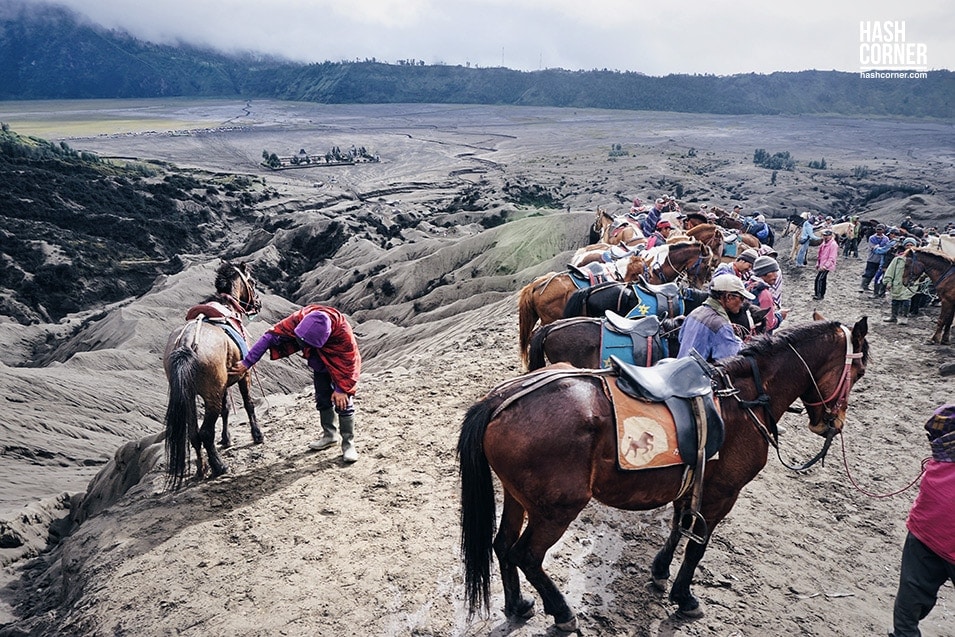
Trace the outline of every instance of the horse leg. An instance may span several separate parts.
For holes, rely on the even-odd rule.
[[[240,392],[245,410],[247,414],[249,421],[252,438],[255,444],[262,444],[265,439],[258,425],[254,409],[254,405],[250,391],[250,384],[248,376],[244,376],[238,383]]]
[[[229,429],[228,422],[230,411],[229,394],[227,389],[223,393],[220,409],[220,414],[222,422],[222,427],[220,439],[220,446],[223,448],[228,448],[232,446],[232,441]]]
[[[691,593],[691,587],[693,575],[705,552],[709,539],[716,527],[733,507],[739,494],[739,490],[728,494],[718,494],[716,487],[710,489],[704,488],[700,513],[706,522],[706,541],[702,544],[689,540],[684,550],[684,555],[682,563],[669,594],[670,601],[678,605],[678,611],[683,617],[694,618],[702,617],[704,613],[697,598]],[[679,527],[679,518],[674,515],[675,524]]]
[[[197,479],[203,478],[205,474],[205,467],[202,452],[202,445],[199,434],[199,431],[196,423],[190,423],[188,435],[189,441],[195,452],[197,469],[196,470],[196,475]]]
[[[542,563],[548,549],[556,543],[586,504],[585,502],[579,505],[572,503],[568,506],[552,509],[546,517],[543,514],[529,511],[527,525],[517,542],[512,547],[508,554],[507,559],[519,567],[528,581],[538,592],[542,599],[545,613],[554,617],[555,625],[559,630],[570,632],[577,630],[577,616],[570,608],[564,596],[542,568]]]
[[[215,441],[215,425],[219,417],[219,411],[218,406],[224,400],[224,396],[217,404],[210,401],[206,401],[206,407],[203,422],[198,433],[198,439],[207,454],[212,477],[217,477],[223,474],[227,471],[227,467],[222,461],[216,448]]]
[[[534,614],[534,599],[522,597],[517,565],[509,560],[508,554],[510,550],[519,538],[521,528],[523,524],[525,511],[523,506],[505,489],[502,515],[498,532],[493,543],[494,550],[498,560],[503,586],[505,598],[505,616],[521,620],[531,618]]]
[[[955,303],[943,301],[939,317],[935,334],[931,342],[945,345],[949,344],[950,338],[950,332],[952,323],[955,316]]]
[[[674,502],[674,507],[670,533],[665,544],[656,555],[651,566],[651,583],[660,593],[665,592],[670,574],[670,567],[677,547],[682,536],[679,527],[679,521],[682,515],[683,507]]]

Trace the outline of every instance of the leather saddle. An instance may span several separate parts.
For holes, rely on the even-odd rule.
[[[671,282],[660,284],[650,284],[642,274],[634,285],[648,295],[655,297],[657,304],[657,314],[664,318],[668,317],[672,318],[684,314],[684,309],[682,295],[679,287],[675,282]]]
[[[626,342],[630,342],[633,364],[650,366],[664,357],[666,352],[660,333],[661,323],[659,318],[655,315],[651,315],[638,319],[632,319],[619,315],[611,310],[607,310],[602,324],[604,329],[611,334],[606,334],[602,340],[605,345],[615,342],[621,345]],[[610,336],[614,334],[618,335],[615,340]],[[613,351],[609,346],[606,353]],[[605,359],[602,352],[602,360]]]
[[[619,280],[617,276],[611,273],[611,269],[602,263],[592,263],[582,267],[567,264],[568,271],[572,279],[585,283],[589,286],[593,286],[602,283]]]
[[[705,369],[692,357],[675,359],[671,358],[664,359],[652,367],[641,367],[627,363],[615,356],[610,356],[611,367],[617,372],[616,386],[624,393],[634,398],[648,402],[662,402],[667,406],[675,423],[680,454],[688,466],[696,466],[699,426],[707,426],[705,456],[709,458],[718,452],[724,441],[724,423],[714,402],[711,378]],[[693,402],[698,399],[702,402],[702,410],[705,422],[697,422]]]

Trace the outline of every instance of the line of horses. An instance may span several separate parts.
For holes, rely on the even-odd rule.
[[[601,323],[619,318],[602,318],[603,310],[627,311],[645,263],[626,269],[624,281],[579,288],[568,273],[549,273],[522,288],[518,301],[520,356],[531,371],[498,385],[467,411],[458,441],[461,482],[461,546],[469,611],[489,609],[492,558],[496,557],[504,590],[504,613],[518,622],[535,614],[535,601],[521,592],[520,574],[534,588],[559,631],[577,630],[577,615],[543,567],[546,554],[591,499],[624,510],[646,510],[674,504],[670,535],[652,563],[650,582],[661,591],[666,589],[674,553],[682,537],[691,537],[668,597],[685,617],[701,617],[703,609],[689,587],[713,530],[731,510],[742,489],[765,465],[770,447],[776,445],[776,422],[796,399],[804,402],[810,430],[825,438],[826,444],[843,429],[851,386],[864,374],[868,358],[867,319],[863,317],[851,328],[817,315],[816,321],[751,340],[737,356],[717,362],[711,372],[725,427],[725,438],[716,461],[708,463],[702,481],[698,511],[687,485],[686,467],[674,466],[627,472],[618,467],[617,424],[608,386],[622,374],[619,368],[600,369]],[[723,254],[722,233],[714,224],[698,224],[695,238],[667,244],[669,265],[656,281],[692,280],[697,288],[704,288]],[[503,490],[503,508],[497,525],[493,475],[497,475]],[[664,335],[674,335],[680,323],[663,312]],[[598,303],[583,313],[579,308],[603,295],[610,295],[613,307]],[[599,211],[592,232],[607,228],[609,216]],[[700,519],[685,529],[683,522],[685,513],[694,510]],[[661,413],[648,403],[644,417],[655,420]],[[647,364],[659,360],[658,350],[647,349]]]
[[[797,400],[802,401],[811,431],[824,437],[823,458],[832,438],[843,430],[851,387],[864,375],[869,355],[867,318],[863,317],[850,328],[816,314],[810,324],[789,327],[746,343],[737,356],[715,362],[712,382],[725,426],[725,438],[717,459],[706,466],[698,523],[684,526],[685,515],[692,507],[695,498],[686,487],[686,467],[666,467],[626,472],[618,464],[617,425],[608,387],[622,372],[619,368],[601,369],[600,346],[602,323],[620,319],[580,318],[573,309],[560,318],[558,308],[571,297],[594,298],[604,289],[613,294],[614,311],[626,310],[627,289],[633,289],[633,272],[628,269],[626,282],[580,289],[555,286],[543,310],[548,286],[563,275],[552,273],[530,283],[519,294],[520,353],[530,372],[500,383],[466,412],[458,442],[461,483],[461,542],[468,607],[472,613],[490,606],[491,560],[496,557],[504,591],[504,613],[517,622],[535,614],[535,600],[521,592],[521,574],[535,590],[560,631],[577,630],[577,615],[543,567],[545,556],[591,499],[625,510],[646,510],[674,504],[669,536],[651,564],[650,580],[655,589],[666,590],[675,551],[682,537],[688,537],[682,564],[668,594],[682,616],[697,617],[704,611],[691,591],[692,578],[715,528],[731,510],[743,487],[765,466],[770,446],[776,446],[776,422]],[[932,280],[943,304],[932,343],[948,343],[955,305],[955,259],[926,247],[907,251],[904,275],[906,286],[923,274]],[[688,242],[671,245],[674,265],[663,279],[685,278],[690,265],[705,260],[706,252]],[[495,474],[503,489],[503,508],[496,526]],[[609,216],[599,212],[592,231],[606,227]],[[647,365],[660,360],[656,350],[647,349]],[[646,404],[645,417],[658,418],[654,404]]]
[[[797,399],[804,404],[808,429],[826,439],[824,450],[845,425],[850,390],[865,373],[869,355],[867,318],[863,317],[851,327],[815,315],[812,323],[790,327],[748,342],[737,356],[717,361],[709,370],[726,432],[718,456],[708,461],[700,485],[700,500],[686,488],[686,467],[672,466],[625,472],[617,465],[616,421],[607,386],[623,373],[618,368],[598,369],[591,344],[587,358],[545,366],[499,384],[467,410],[457,443],[460,473],[461,546],[469,612],[490,608],[491,561],[496,556],[504,590],[504,614],[520,621],[534,614],[535,600],[522,593],[520,575],[534,588],[558,630],[577,629],[577,615],[543,567],[545,556],[591,499],[623,510],[649,510],[673,503],[670,534],[649,567],[651,585],[664,592],[671,576],[670,567],[681,538],[689,537],[678,573],[670,586],[669,599],[684,617],[700,617],[704,612],[690,585],[714,530],[732,509],[743,488],[766,464],[770,447],[777,447],[776,423]],[[240,323],[262,308],[249,267],[225,262],[216,270],[215,294],[189,310],[186,322],[170,334],[163,360],[169,386],[166,428],[167,478],[172,489],[180,487],[186,475],[189,444],[196,453],[196,477],[205,475],[204,450],[213,477],[227,470],[215,446],[215,423],[222,418],[221,447],[229,447],[227,388],[238,383],[254,443],[264,442],[249,394],[249,376],[231,377],[227,370],[242,357],[243,349],[222,323],[228,323],[244,337]],[[934,342],[948,343],[955,300],[955,259],[922,247],[908,252],[904,276],[907,284],[923,274],[931,278],[944,302]],[[695,264],[710,263],[714,248],[697,238],[668,245],[666,255],[655,270],[643,261],[625,275],[636,280],[651,270],[664,281],[691,274]],[[561,299],[579,290],[556,272],[528,285],[520,296],[542,297],[548,287]],[[564,329],[567,351],[593,342],[595,319],[576,319]],[[503,490],[503,508],[498,522],[493,475],[497,476]],[[644,406],[645,418],[656,418],[660,414],[653,404]],[[197,398],[205,405],[201,428],[198,424]],[[555,311],[537,308],[536,318],[556,316]],[[688,510],[696,514],[687,529],[683,521]],[[552,361],[567,355],[548,353]],[[708,276],[702,267],[696,276]]]

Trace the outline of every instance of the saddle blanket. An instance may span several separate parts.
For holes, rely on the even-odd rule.
[[[679,449],[675,424],[668,408],[664,403],[651,403],[634,400],[619,390],[614,382],[609,382],[605,377],[604,381],[612,399],[615,415],[617,433],[618,465],[623,470],[635,470],[684,464]]]
[[[680,450],[680,439],[671,411],[664,402],[647,402],[635,399],[621,391],[611,377],[602,379],[612,402],[615,416],[618,466],[624,470],[637,470],[686,464],[696,465],[696,457],[691,457],[686,462]],[[722,443],[722,430],[718,434],[710,427],[706,454],[708,458],[715,458]],[[686,430],[682,436],[693,438],[692,448],[687,448],[686,453],[695,454],[695,433]]]

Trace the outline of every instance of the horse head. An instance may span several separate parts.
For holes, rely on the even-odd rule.
[[[903,271],[903,285],[909,287],[925,272],[924,265],[917,257],[918,252],[914,249],[908,249],[905,254],[905,259]]]
[[[260,313],[262,304],[256,289],[256,283],[251,274],[251,269],[244,263],[234,264],[227,261],[221,264],[217,270],[214,283],[217,295],[222,296],[241,312],[248,315],[254,315]]]
[[[800,397],[806,408],[809,419],[809,430],[828,439],[841,432],[845,422],[850,390],[857,380],[864,375],[868,359],[869,346],[866,337],[868,330],[867,317],[862,316],[851,329],[839,323],[830,323],[839,329],[829,332],[829,337],[806,339],[807,346],[798,351],[790,344],[809,373],[810,379],[806,390]],[[811,358],[815,358],[812,369],[806,361]],[[817,320],[825,320],[816,313]]]

